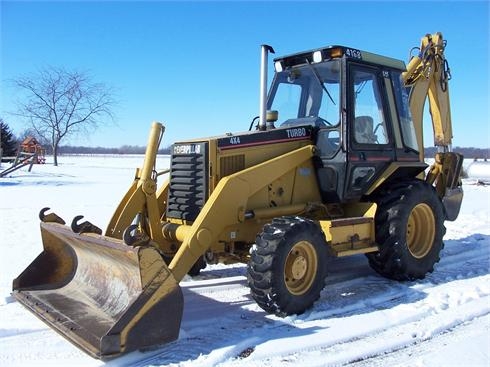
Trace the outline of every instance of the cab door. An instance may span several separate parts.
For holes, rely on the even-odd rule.
[[[347,141],[348,146],[346,178],[344,189],[344,200],[359,199],[386,168],[394,159],[393,137],[389,111],[387,107],[387,98],[381,68],[360,64],[350,63],[347,84]]]

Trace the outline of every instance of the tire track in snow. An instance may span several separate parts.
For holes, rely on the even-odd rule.
[[[192,364],[213,365],[228,361],[246,348],[254,348],[249,357],[242,360],[236,359],[232,364],[249,364],[266,359],[277,362],[285,358],[294,358],[295,352],[332,353],[337,357],[331,363],[346,363],[393,350],[424,340],[469,320],[489,313],[490,281],[488,275],[489,253],[482,250],[482,243],[472,238],[471,247],[462,245],[460,241],[449,241],[436,271],[424,280],[416,282],[394,282],[375,275],[370,269],[364,256],[345,259],[332,266],[333,276],[328,278],[320,299],[311,310],[302,315],[281,319],[266,314],[258,308],[248,294],[245,276],[228,279],[201,280],[184,283],[186,314],[193,316],[183,321],[182,334],[179,340],[164,347],[139,365],[178,363],[187,360]],[[309,340],[303,344],[295,343],[286,350],[281,350],[279,341],[285,337]],[[461,318],[461,311],[466,309],[473,310]],[[376,322],[366,321],[375,318],[389,321]],[[342,330],[347,328],[354,330],[347,334]],[[364,329],[358,325],[374,325]],[[279,346],[274,346],[273,340],[278,340]],[[352,350],[359,350],[358,354],[353,354]],[[385,348],[372,347],[379,344]],[[343,347],[346,353],[339,354]],[[420,330],[415,335],[412,330]],[[376,339],[380,343],[370,343]]]
[[[254,352],[245,360],[235,360],[232,364],[228,361],[227,365],[248,366],[259,365],[263,366],[268,365],[273,366],[288,360],[294,360],[296,354],[301,353],[301,362],[305,365],[312,366],[319,362],[318,353],[322,354],[321,365],[342,365],[400,349],[412,344],[429,339],[465,322],[490,314],[490,280],[486,277],[486,288],[484,292],[477,287],[478,295],[468,295],[463,291],[448,298],[448,288],[453,289],[454,285],[448,284],[442,285],[425,299],[410,305],[401,304],[392,308],[372,312],[368,314],[359,314],[341,317],[324,321],[329,326],[312,335],[298,335],[295,339],[296,348],[287,349],[281,348],[280,342],[272,337],[256,347]],[[304,326],[308,328],[308,320]],[[460,282],[472,283],[464,280]],[[311,360],[307,359],[310,354]],[[468,287],[464,284],[462,288]],[[440,298],[446,300],[441,302]]]

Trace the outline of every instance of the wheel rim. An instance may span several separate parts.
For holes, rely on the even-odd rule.
[[[285,283],[289,292],[294,295],[302,295],[309,290],[314,281],[318,266],[318,259],[317,254],[312,244],[306,241],[302,241],[295,244],[290,251],[286,259],[284,273]]]
[[[413,208],[408,219],[406,236],[407,240],[407,245],[410,252],[414,257],[419,259],[424,257],[431,249],[433,245],[436,230],[435,225],[435,220],[433,212],[430,206],[424,203],[420,203]]]

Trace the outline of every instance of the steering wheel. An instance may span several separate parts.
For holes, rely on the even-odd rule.
[[[316,116],[316,118],[320,120],[322,122],[329,126],[333,126],[330,122],[323,118],[319,116]]]

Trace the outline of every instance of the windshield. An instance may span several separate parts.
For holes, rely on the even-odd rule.
[[[340,99],[340,60],[335,60],[318,64],[306,64],[276,73],[270,92],[267,109],[270,110],[278,110],[278,121],[282,123],[304,118],[312,118],[330,126],[335,126],[339,124]]]

